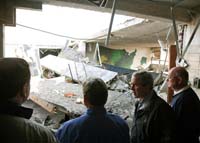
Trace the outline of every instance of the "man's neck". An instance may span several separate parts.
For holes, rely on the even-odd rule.
[[[183,87],[176,90],[174,90],[174,95],[175,95],[189,88],[191,86],[187,85],[185,86],[183,86]]]

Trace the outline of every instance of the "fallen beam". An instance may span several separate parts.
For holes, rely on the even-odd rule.
[[[30,99],[37,104],[43,108],[47,111],[51,113],[54,113],[56,110],[56,106],[52,104],[47,101],[46,101],[43,99],[42,99],[39,97],[35,95],[30,95],[29,99]]]

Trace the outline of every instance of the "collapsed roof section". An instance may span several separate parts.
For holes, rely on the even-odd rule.
[[[48,55],[40,60],[42,66],[53,71],[58,74],[69,77],[71,77],[71,79],[77,82],[82,82],[88,78],[91,77],[97,77],[101,78],[105,82],[107,82],[111,80],[115,77],[117,76],[117,72],[115,72],[92,66],[84,64],[84,63],[77,62],[51,55]]]

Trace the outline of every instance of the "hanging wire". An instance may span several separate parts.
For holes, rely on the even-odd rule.
[[[83,40],[85,39],[80,39],[72,37],[59,34],[58,34],[51,32],[43,30],[40,29],[27,26],[17,23],[16,24],[16,25],[26,28],[38,31],[49,34],[56,36],[61,37],[67,38],[71,40]]]

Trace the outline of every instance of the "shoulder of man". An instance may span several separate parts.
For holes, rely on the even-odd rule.
[[[110,118],[115,122],[118,122],[120,124],[124,124],[122,125],[128,126],[127,122],[120,116],[116,114],[111,113],[107,113],[107,114],[109,117]]]
[[[31,142],[41,142],[56,143],[57,141],[55,137],[52,132],[48,129],[41,125],[24,118],[20,117],[13,116],[7,115],[3,115],[0,120],[2,125],[0,126],[3,128],[5,128],[3,133],[6,137],[9,133],[9,135],[11,138],[13,137],[20,142],[20,140],[23,140],[28,143]],[[15,132],[15,134],[10,134],[10,132]],[[23,139],[21,138],[23,135]]]
[[[25,119],[25,121],[29,129],[28,130],[28,131],[30,135],[30,136],[34,136],[36,139],[37,137],[36,142],[37,140],[38,139],[38,141],[52,143],[57,143],[57,141],[52,131],[46,127],[45,127],[42,125],[32,121],[28,120]],[[34,135],[31,135],[32,134]]]
[[[173,110],[169,104],[162,98],[156,94],[157,95],[154,95],[152,99],[153,101],[151,102],[155,102],[152,104],[156,105],[153,107],[156,109],[160,108],[159,109],[162,111],[160,112],[164,111],[173,112]]]

